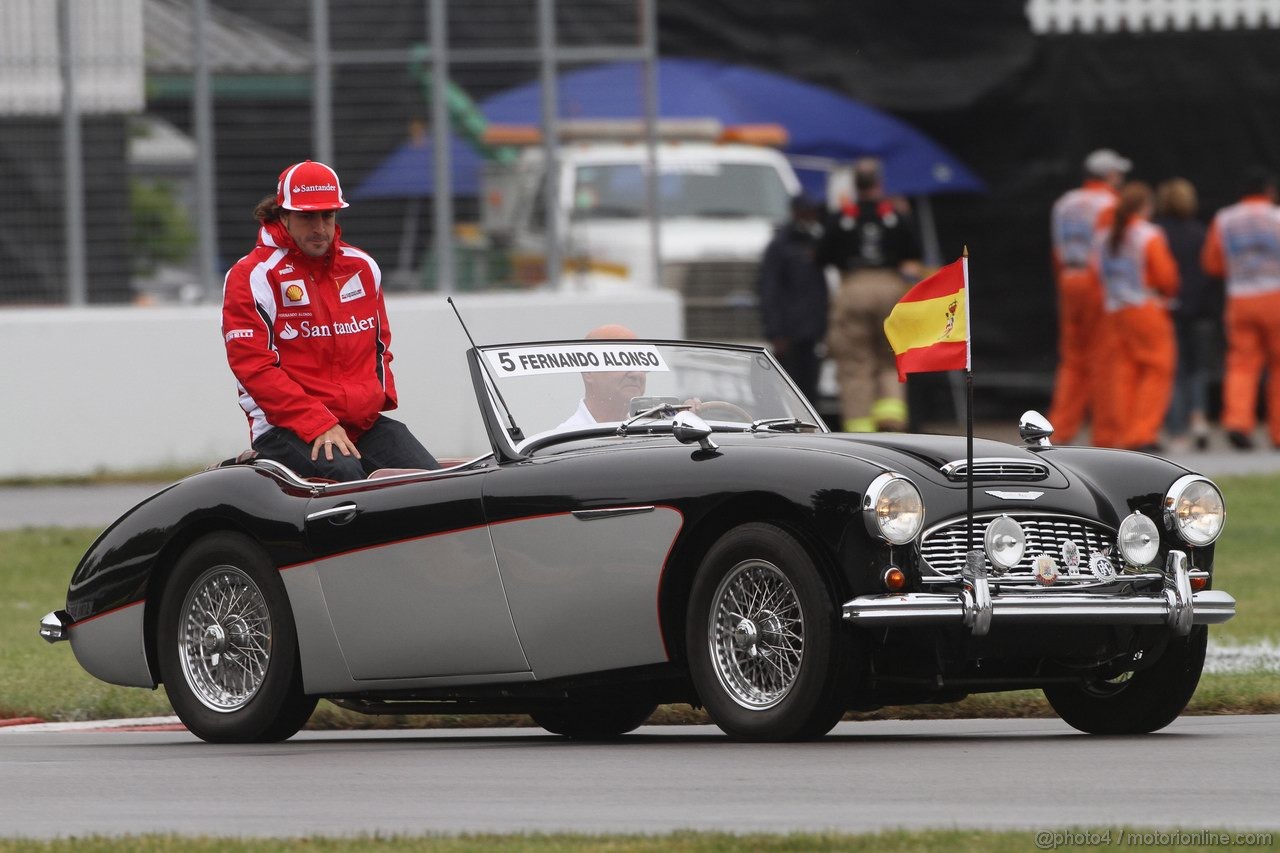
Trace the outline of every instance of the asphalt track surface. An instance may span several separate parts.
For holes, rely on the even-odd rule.
[[[1082,825],[1280,830],[1280,716],[1184,717],[1158,734],[1136,737],[1083,736],[1056,720],[969,720],[842,723],[822,741],[800,744],[734,743],[710,726],[645,727],[612,744],[577,743],[534,729],[305,733],[281,745],[214,747],[184,732],[0,733],[0,838],[160,832],[246,837],[361,834],[555,831],[649,833],[694,829],[737,833],[835,830],[860,833],[897,827],[1026,829],[1030,831]]]

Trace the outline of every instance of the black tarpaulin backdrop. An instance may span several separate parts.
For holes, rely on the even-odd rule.
[[[1275,30],[1032,35],[1021,2],[849,4],[804,0],[773,4],[732,0],[662,3],[661,48],[666,55],[690,54],[754,64],[826,85],[908,120],[968,163],[991,187],[988,196],[937,197],[933,201],[944,258],[957,258],[963,245],[970,247],[975,380],[979,402],[1005,418],[1030,405],[1046,405],[1056,356],[1056,307],[1049,260],[1048,215],[1055,197],[1080,181],[1082,160],[1093,148],[1113,147],[1135,162],[1133,177],[1155,183],[1175,175],[1189,179],[1200,191],[1202,218],[1235,199],[1241,174],[1252,163],[1280,170],[1280,32]],[[946,412],[951,398],[936,377],[911,380],[939,390],[927,398]]]

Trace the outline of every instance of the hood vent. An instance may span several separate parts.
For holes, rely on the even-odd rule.
[[[1049,474],[1048,466],[1043,463],[1015,458],[980,458],[974,460],[974,481],[1015,481],[1032,482],[1046,479]],[[952,482],[965,482],[968,474],[968,460],[957,460],[942,466],[941,471]]]

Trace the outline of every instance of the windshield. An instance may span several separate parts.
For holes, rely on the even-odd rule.
[[[767,164],[692,161],[662,164],[658,182],[658,206],[661,218],[690,217],[715,218],[764,218],[777,222],[786,221],[790,196],[778,171]],[[571,216],[574,220],[637,218],[644,216],[646,193],[645,168],[642,164],[594,164],[577,167]]]
[[[587,341],[484,347],[479,350],[527,443],[552,434],[591,430],[615,433],[620,423],[645,410],[659,405],[688,406],[714,428],[742,430],[757,421],[801,421],[818,426],[822,422],[770,357],[760,348],[647,342],[646,341]],[[636,423],[635,432],[669,422],[671,411]],[[784,428],[788,425],[775,423],[771,428]]]

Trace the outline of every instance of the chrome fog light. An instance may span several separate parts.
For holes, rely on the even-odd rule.
[[[1138,567],[1150,565],[1159,552],[1159,531],[1154,521],[1139,512],[1135,512],[1123,520],[1119,528],[1118,545],[1122,556],[1128,564]]]
[[[992,521],[987,527],[984,538],[984,546],[987,557],[998,570],[1005,571],[1011,569],[1021,561],[1025,550],[1026,539],[1024,530],[1016,520],[1007,516],[1000,516]]]
[[[1225,524],[1225,505],[1221,493],[1212,482],[1198,475],[1186,475],[1175,482],[1165,497],[1164,511],[1166,526],[1191,546],[1202,546],[1210,544],[1218,538]]]
[[[869,533],[896,545],[906,544],[915,538],[924,523],[924,507],[922,498],[918,490],[910,480],[898,474],[889,472],[875,478],[869,486],[863,504],[864,520]]]

